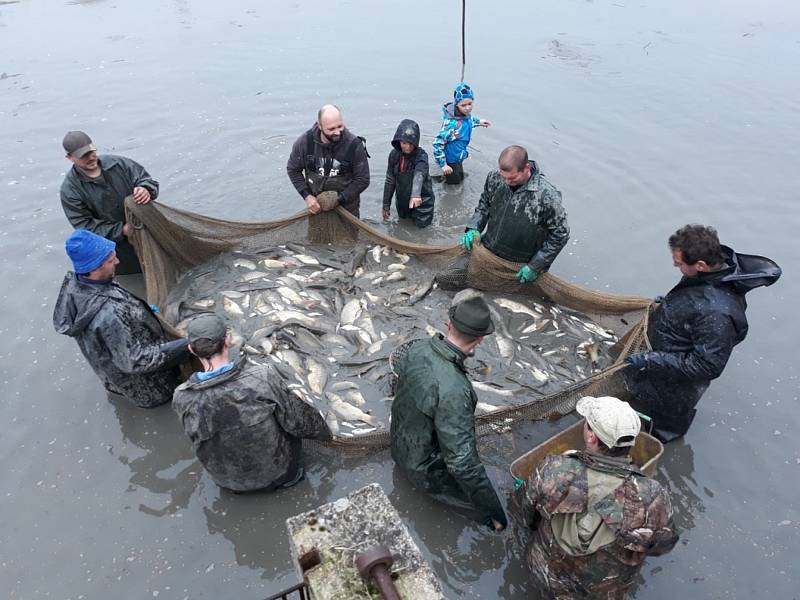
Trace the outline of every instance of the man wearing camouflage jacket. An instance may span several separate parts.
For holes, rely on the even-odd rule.
[[[646,556],[665,554],[673,548],[678,538],[673,526],[671,502],[666,491],[658,482],[645,476],[631,464],[629,453],[640,430],[640,418],[627,403],[612,397],[584,397],[577,403],[577,412],[586,418],[583,431],[585,449],[546,457],[528,480],[523,510],[529,525],[535,528],[527,547],[527,561],[537,582],[559,600],[587,598],[614,600],[625,599]]]

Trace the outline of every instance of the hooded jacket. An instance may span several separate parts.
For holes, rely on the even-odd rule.
[[[464,161],[469,156],[468,147],[471,137],[473,128],[480,125],[480,119],[474,115],[464,116],[456,114],[456,106],[453,101],[442,106],[443,123],[433,143],[433,156],[439,166],[443,167],[447,164],[456,164]]]
[[[63,181],[60,192],[62,207],[69,222],[77,229],[86,229],[115,242],[117,246],[116,251],[120,263],[117,268],[117,273],[121,275],[142,272],[133,247],[123,233],[123,226],[125,222],[124,199],[133,193],[133,187],[144,187],[149,191],[152,201],[158,197],[159,184],[141,165],[129,158],[115,155],[102,155],[98,159],[102,172],[102,178],[93,179],[85,175],[74,164]]]
[[[82,353],[109,392],[123,396],[138,407],[149,408],[168,402],[179,381],[178,364],[188,357],[187,340],[168,341],[159,322],[147,304],[114,282],[106,284],[91,284],[80,281],[74,273],[68,272],[62,284],[54,310],[53,321],[56,332],[75,338]]]
[[[383,209],[389,209],[392,197],[396,193],[396,208],[400,218],[413,218],[417,226],[424,227],[430,224],[433,218],[435,198],[429,173],[428,154],[419,146],[420,136],[419,126],[414,120],[404,119],[399,125],[392,141],[393,150],[389,154],[383,197]],[[410,154],[403,154],[400,145],[401,140],[413,144],[415,148]],[[410,198],[422,197],[422,204],[415,209],[409,209]]]
[[[292,394],[281,376],[271,366],[246,364],[243,359],[231,370],[205,381],[200,381],[194,376],[176,388],[173,399],[173,407],[178,415],[199,459],[214,481],[222,487],[236,491],[270,490],[295,479],[300,468],[301,438],[331,439],[330,431],[317,410]]]
[[[335,191],[340,193],[342,206],[358,217],[360,213],[360,194],[369,186],[370,176],[367,152],[361,139],[345,128],[339,141],[334,143],[325,143],[321,142],[319,125],[315,123],[312,128],[303,134],[295,141],[286,167],[289,178],[297,191],[304,200],[309,195],[317,195],[324,191]]]
[[[394,460],[414,485],[429,493],[455,505],[468,504],[486,523],[491,517],[505,526],[507,522],[503,508],[481,462],[477,451],[474,418],[477,397],[466,375],[463,352],[439,336],[413,343],[398,366],[396,393],[391,412],[391,453]]]
[[[546,180],[535,161],[530,161],[531,175],[527,182],[514,190],[503,180],[498,170],[489,173],[478,205],[467,227],[481,232],[481,243],[499,257],[517,263],[527,263],[532,270],[538,273],[548,270],[569,239],[569,229],[566,213],[561,202],[561,193]]]
[[[730,247],[722,246],[725,266],[719,270],[699,273],[694,277],[684,277],[663,299],[650,317],[648,336],[653,351],[645,353],[645,367],[639,371],[629,367],[624,372],[629,390],[634,394],[636,407],[652,417],[660,435],[667,440],[682,435],[688,430],[695,413],[694,408],[712,380],[721,375],[735,346],[745,339],[748,329],[745,294],[752,289],[773,284],[781,276],[781,270],[773,261],[760,256],[736,254]]]
[[[535,578],[557,598],[624,598],[628,589],[633,583],[645,557],[665,554],[673,548],[679,538],[674,530],[672,505],[668,493],[657,481],[644,476],[635,469],[621,465],[621,461],[587,452],[572,451],[562,455],[546,457],[531,476],[526,486],[523,514],[541,516],[527,547],[527,561]],[[571,523],[579,523],[583,535],[590,535],[587,525],[595,526],[604,538],[602,545],[577,552],[563,548],[564,531],[569,538]]]

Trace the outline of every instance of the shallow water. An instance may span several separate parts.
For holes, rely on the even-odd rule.
[[[295,581],[282,520],[375,480],[384,486],[442,581],[449,598],[516,598],[532,595],[509,534],[493,535],[409,490],[386,453],[355,460],[313,458],[306,483],[276,495],[236,497],[220,491],[200,469],[169,406],[145,412],[109,401],[72,341],[53,332],[49,316],[67,263],[61,246],[69,230],[56,195],[67,166],[59,144],[66,129],[87,129],[102,152],[118,152],[138,159],[162,184],[163,202],[229,219],[260,220],[286,215],[302,207],[283,170],[291,142],[312,123],[320,103],[340,103],[348,126],[369,140],[373,182],[362,198],[362,215],[377,222],[389,139],[401,117],[417,118],[428,145],[460,69],[458,2],[394,6],[356,0],[336,6],[320,2],[193,1],[23,0],[0,4],[0,182],[6,208],[0,221],[4,349],[0,369],[5,426],[0,442],[0,513],[6,518],[0,554],[0,586],[12,598],[171,598],[264,597]],[[797,410],[796,317],[787,304],[798,295],[798,218],[800,4],[788,2],[638,2],[545,2],[469,3],[466,79],[477,89],[476,113],[494,125],[476,132],[465,185],[445,192],[438,186],[435,226],[423,232],[392,222],[391,233],[426,241],[453,241],[474,207],[486,173],[505,144],[523,143],[564,196],[573,236],[553,270],[572,281],[600,289],[649,295],[664,293],[678,280],[664,241],[685,222],[710,222],[737,251],[771,256],[786,270],[778,285],[749,294],[750,333],[701,402],[695,424],[685,439],[667,447],[658,476],[671,486],[683,540],[670,555],[646,561],[636,598],[795,598],[799,513],[794,484],[800,471]]]

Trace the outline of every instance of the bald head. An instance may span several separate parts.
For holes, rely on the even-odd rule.
[[[338,142],[341,138],[344,126],[340,109],[336,105],[328,104],[321,107],[318,112],[318,125],[320,129],[322,141],[327,142]]]
[[[530,178],[532,173],[531,164],[528,159],[527,151],[522,147],[515,144],[504,149],[500,155],[499,160],[499,172],[504,181],[510,186],[515,187],[525,184]]]

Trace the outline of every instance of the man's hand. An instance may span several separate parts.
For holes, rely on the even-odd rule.
[[[320,212],[321,208],[319,203],[317,199],[314,195],[308,195],[305,199],[308,211],[312,214],[316,214]]]
[[[504,530],[505,528],[506,527],[492,517],[491,522],[492,526],[496,532],[499,532]]]
[[[410,199],[409,205],[409,209],[414,209],[420,206],[422,202],[422,198],[420,197],[414,197]]]
[[[625,358],[625,363],[632,366],[638,370],[642,370],[646,368],[647,364],[646,356],[646,352],[639,352],[631,355]]]
[[[478,231],[474,229],[468,229],[463,236],[461,240],[461,244],[466,250],[471,251],[475,238],[480,239],[480,235]]]
[[[130,225],[128,223],[124,223],[122,231],[124,236],[128,237],[131,235],[132,229]]]
[[[538,273],[530,268],[530,267],[526,265],[521,267],[516,275],[517,278],[520,284],[528,283],[536,281],[538,277]]]
[[[491,126],[491,122],[487,120],[481,119],[479,123],[479,126],[482,127],[487,127]]]
[[[442,171],[443,175],[447,176],[452,174],[453,172],[453,168],[448,165],[446,165],[442,167]]]
[[[146,188],[139,186],[133,188],[133,198],[136,203],[141,205],[146,204],[150,202],[151,198],[150,192]]]
[[[385,221],[389,219],[390,217],[390,208],[386,207],[388,208],[383,208],[382,212],[383,220]]]

